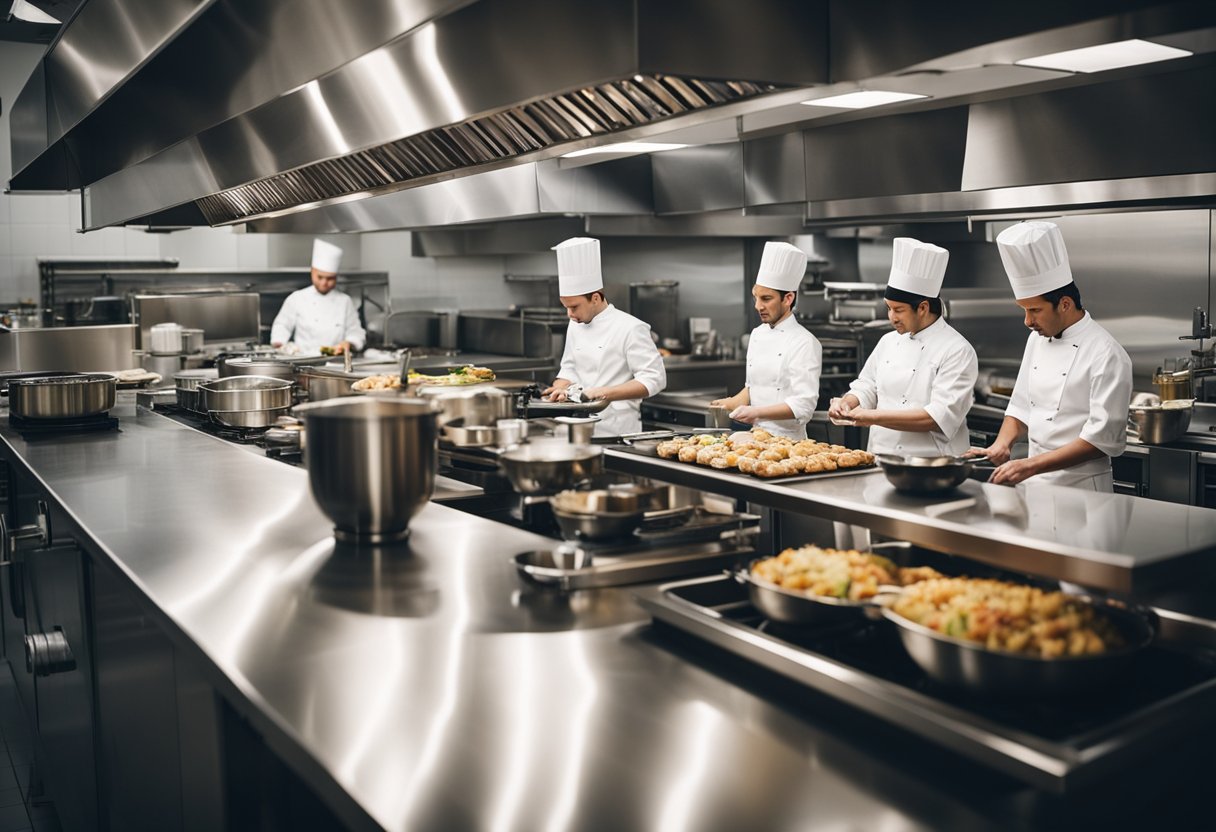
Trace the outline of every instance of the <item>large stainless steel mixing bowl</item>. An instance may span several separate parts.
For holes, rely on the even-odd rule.
[[[949,491],[962,483],[972,470],[973,464],[971,460],[956,456],[920,457],[895,454],[877,454],[876,458],[888,480],[898,491],[915,494],[928,495],[940,494]]]
[[[1193,412],[1193,403],[1183,399],[1184,404],[1177,404],[1176,400],[1153,406],[1131,408],[1129,412],[1129,426],[1141,442],[1148,444],[1163,444],[1177,440],[1187,432]]]
[[[406,537],[410,520],[433,495],[437,467],[438,409],[430,402],[412,398],[366,397],[345,397],[301,405],[296,410],[305,423],[308,439],[304,454],[312,493],[319,506],[335,524],[335,537],[342,540],[377,544]]]
[[[598,447],[572,445],[562,442],[525,444],[505,452],[499,458],[500,465],[516,491],[526,496],[549,495],[570,488],[602,471],[603,464],[602,449]]]

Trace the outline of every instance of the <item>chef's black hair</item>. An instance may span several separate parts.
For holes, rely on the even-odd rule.
[[[1042,295],[1046,300],[1050,302],[1053,308],[1058,308],[1059,302],[1065,297],[1071,298],[1078,310],[1083,310],[1079,289],[1073,281],[1066,285],[1057,289],[1046,292]]]
[[[591,292],[584,293],[584,298],[590,301],[595,294],[599,294],[604,301],[607,302],[607,297],[603,290],[595,290]]]
[[[899,303],[905,303],[917,309],[921,302],[928,301],[930,313],[938,316],[942,316],[942,304],[939,297],[927,297],[887,286],[884,292],[884,298]]]

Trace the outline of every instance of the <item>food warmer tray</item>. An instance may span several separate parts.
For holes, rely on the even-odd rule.
[[[709,466],[662,459],[657,456],[657,452],[652,452],[644,446],[630,445],[620,445],[612,449],[639,456],[654,458],[685,468],[696,470],[706,470],[731,476],[750,482],[785,484],[813,480],[819,480],[860,475],[881,472],[876,464],[864,465],[851,468],[824,472],[795,474],[781,477],[763,477],[752,474],[746,474],[736,469],[716,469]]]
[[[933,683],[902,650],[894,628],[879,620],[812,628],[788,626],[768,621],[749,603],[746,588],[724,574],[636,589],[635,598],[659,622],[679,629],[722,649],[973,760],[1049,792],[1064,793],[1100,784],[1111,770],[1144,765],[1172,745],[1203,734],[1216,723],[1216,651],[1165,643],[1162,639],[1139,654],[1127,686],[1072,700],[1004,699],[971,693]]]
[[[560,564],[556,550],[540,550],[519,553],[512,560],[522,578],[531,582],[568,591],[652,582],[729,569],[753,556],[756,550],[740,540],[728,538],[714,542],[643,550],[637,554],[602,555],[590,549],[591,559],[586,565],[570,566]]]

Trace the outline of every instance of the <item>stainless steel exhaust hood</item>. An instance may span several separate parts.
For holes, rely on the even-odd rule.
[[[193,214],[208,225],[230,223],[353,199],[524,162],[533,162],[679,116],[827,80],[826,1],[768,0],[744,4],[729,0],[598,0],[593,3],[506,0],[334,3],[317,0],[267,0],[253,4],[226,0],[176,0],[150,36],[121,38],[121,44],[149,43],[147,55],[122,54],[103,66],[83,61],[74,75],[62,52],[69,44],[76,55],[110,57],[115,50],[88,37],[113,37],[112,25],[91,30],[69,26],[45,59],[45,102],[29,89],[19,102],[25,127],[14,143],[14,190],[85,187],[85,229],[153,219],[171,209],[176,223]],[[136,0],[115,0],[101,5],[140,21]],[[102,77],[89,95],[80,90],[89,74]],[[149,101],[162,108],[158,119],[145,118]]]

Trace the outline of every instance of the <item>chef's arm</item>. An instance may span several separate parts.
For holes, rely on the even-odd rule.
[[[987,449],[970,449],[964,456],[985,456],[994,464],[999,466],[1008,461],[1012,445],[1027,432],[1027,427],[1022,421],[1012,416],[1006,415],[996,439]]]
[[[911,432],[941,432],[936,420],[924,409],[895,410],[883,409],[865,409],[858,408],[847,411],[846,417],[855,421],[856,425],[860,427],[878,426],[895,430]]]
[[[549,398],[553,401],[566,401],[566,390],[573,382],[570,380],[562,378],[556,378],[552,385],[546,388],[542,392],[542,396]]]
[[[621,401],[626,400],[645,399],[649,394],[648,388],[641,381],[631,380],[620,384],[606,387],[590,388],[585,391],[586,397],[591,400]]]
[[[1107,456],[1103,452],[1083,439],[1078,438],[1055,450],[1023,459],[1009,461],[999,466],[989,480],[990,483],[1013,485],[1037,475],[1068,468]]]
[[[722,407],[729,411],[741,406],[750,405],[750,397],[749,388],[744,387],[741,391],[733,396],[728,397],[711,401],[710,407]]]

